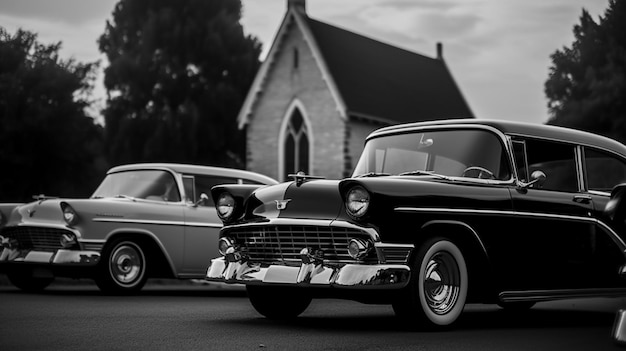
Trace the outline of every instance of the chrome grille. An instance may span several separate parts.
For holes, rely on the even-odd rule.
[[[233,228],[225,234],[235,240],[236,244],[240,246],[245,253],[251,260],[261,262],[286,262],[301,263],[300,251],[305,248],[321,249],[324,253],[324,260],[350,262],[355,262],[348,254],[347,249],[348,243],[351,238],[357,238],[370,239],[369,235],[356,229],[336,227],[331,227],[284,225],[273,226],[252,226]],[[369,262],[376,262],[375,249],[362,261]]]
[[[61,236],[66,233],[72,234],[70,233],[72,232],[61,229],[40,227],[12,227],[8,228],[4,228],[1,234],[6,238],[15,239],[18,243],[20,249],[32,249],[40,251],[47,251],[52,252],[62,248],[60,241]]]

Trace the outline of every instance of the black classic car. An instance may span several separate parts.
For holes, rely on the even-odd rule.
[[[252,186],[223,185],[212,188],[218,214],[225,224],[220,233],[219,250],[222,256],[213,259],[207,273],[207,280],[245,284],[252,304],[257,311],[269,318],[294,318],[304,311],[314,297],[346,298],[369,303],[390,303],[397,316],[410,320],[411,324],[435,328],[449,326],[458,319],[466,303],[496,303],[504,308],[519,309],[531,308],[537,302],[568,298],[624,295],[626,291],[626,243],[625,219],[626,146],[610,139],[579,131],[549,126],[486,120],[453,120],[400,125],[379,129],[368,136],[364,150],[351,178],[340,180],[321,180],[301,174],[294,175],[293,181],[258,189]]]

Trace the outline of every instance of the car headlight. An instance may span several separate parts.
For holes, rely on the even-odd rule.
[[[68,204],[64,202],[60,203],[63,214],[63,217],[65,221],[69,226],[73,226],[77,223],[79,218],[78,215],[74,209]]]
[[[217,213],[220,218],[224,221],[228,221],[232,216],[235,210],[236,203],[234,198],[231,194],[227,192],[222,192],[218,197],[216,204]]]
[[[346,207],[347,213],[351,216],[355,218],[361,218],[366,214],[369,207],[370,201],[370,194],[363,187],[359,186],[355,186],[348,191],[346,198]]]

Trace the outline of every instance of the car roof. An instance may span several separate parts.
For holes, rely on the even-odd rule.
[[[386,127],[376,130],[369,135],[368,139],[377,137],[383,135],[414,131],[423,128],[451,127],[468,128],[484,126],[494,128],[507,135],[546,139],[562,142],[572,143],[580,145],[598,147],[619,154],[626,158],[626,146],[610,138],[587,132],[564,127],[499,120],[469,119],[455,119],[453,120],[443,120],[403,124]]]
[[[117,166],[110,169],[107,174],[125,171],[138,170],[167,170],[179,173],[187,174],[206,175],[237,178],[255,181],[265,184],[278,184],[277,181],[267,176],[254,172],[237,169],[211,166],[192,165],[188,164],[166,163],[137,163]]]

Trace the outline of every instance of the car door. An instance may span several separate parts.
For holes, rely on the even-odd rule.
[[[595,223],[592,218],[593,205],[591,196],[583,191],[579,172],[578,151],[576,145],[553,141],[525,138],[516,138],[513,142],[516,158],[518,177],[524,182],[528,182],[534,171],[542,171],[546,176],[545,181],[536,183],[528,187],[520,187],[510,190],[515,214],[511,229],[514,241],[509,244],[508,262],[511,273],[505,278],[507,289],[538,290],[570,289],[587,287],[592,274],[588,266],[592,257],[595,234]]]
[[[605,208],[611,197],[611,192],[614,187],[626,182],[626,160],[619,155],[591,147],[581,147],[581,153],[584,169],[585,188],[593,203],[594,217],[598,219],[594,251],[593,270],[595,271],[596,285],[602,287],[624,286],[625,281],[616,274],[625,263],[624,248],[624,242],[626,238],[623,227],[617,226],[614,220],[608,217],[605,212]]]
[[[183,175],[183,181],[187,198],[187,205],[185,211],[185,229],[184,260],[183,269],[181,273],[185,275],[202,277],[205,274],[211,259],[215,257],[219,256],[217,248],[218,246],[219,232],[222,226],[222,223],[217,214],[210,191],[211,187],[220,184],[230,184],[239,182],[237,178],[219,176],[193,175]],[[200,202],[202,194],[206,195],[208,199]]]

